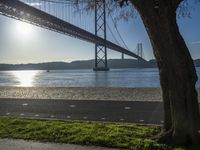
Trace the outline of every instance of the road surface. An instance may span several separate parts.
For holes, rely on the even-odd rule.
[[[123,150],[121,149],[114,149],[101,147],[91,146],[85,146],[69,144],[59,143],[51,143],[45,142],[45,143],[33,141],[18,140],[14,139],[0,139],[0,150]]]
[[[93,101],[81,100],[59,100],[29,99],[0,99],[0,116],[28,117],[35,118],[48,118],[55,119],[78,120],[98,121],[119,122],[129,122],[153,124],[163,124],[163,108],[161,102],[141,102],[119,101],[97,101],[91,100]]]
[[[53,119],[76,120],[98,121],[117,122],[139,123],[150,124],[164,124],[163,113],[163,106],[162,102],[152,102],[118,101],[99,101],[91,100],[93,101],[83,100],[55,100],[33,99],[10,99],[0,98],[0,116],[24,117],[25,118],[38,118]]]

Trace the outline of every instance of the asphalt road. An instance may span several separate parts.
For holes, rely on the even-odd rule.
[[[153,124],[163,124],[163,110],[162,103],[158,102],[141,102],[119,101],[103,101],[71,100],[53,100],[19,99],[0,99],[0,116],[11,116],[20,117],[43,118],[59,119],[74,120],[80,120],[97,121],[120,122],[129,122]]]
[[[71,120],[80,120],[97,121],[120,122],[138,123],[151,124],[163,124],[163,104],[160,102],[151,102],[117,101],[99,101],[77,100],[58,100],[22,99],[0,99],[0,116],[11,116],[15,117],[36,118],[45,118]]]

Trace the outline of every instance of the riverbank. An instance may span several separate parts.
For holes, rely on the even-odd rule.
[[[161,89],[159,88],[107,88],[79,87],[69,87],[71,88],[65,87],[34,87],[0,87],[0,98],[14,98],[35,99],[57,99],[78,100],[102,100],[123,101],[162,101],[162,96]],[[198,97],[200,103],[200,89],[197,89],[199,95]]]

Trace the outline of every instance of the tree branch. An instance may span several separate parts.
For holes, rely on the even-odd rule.
[[[142,3],[141,0],[116,0],[114,0],[117,1],[120,5],[121,7],[126,4],[128,5],[128,1],[129,1],[133,4],[135,5],[139,4],[139,2],[140,1],[141,4]]]

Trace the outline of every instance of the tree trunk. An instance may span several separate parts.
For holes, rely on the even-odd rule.
[[[140,14],[143,21],[153,47],[155,56],[157,61],[160,74],[160,79],[163,96],[164,109],[165,113],[165,121],[164,128],[167,134],[165,134],[164,139],[170,141],[174,144],[179,145],[184,145],[190,143],[196,143],[200,142],[200,137],[198,131],[200,128],[200,115],[198,105],[197,93],[195,87],[197,79],[196,71],[194,65],[194,64],[188,49],[179,31],[176,20],[176,9],[172,7],[170,1],[159,1],[159,6],[155,6],[154,0],[141,0],[136,3],[132,1],[134,5]]]

